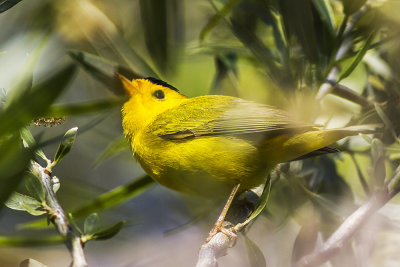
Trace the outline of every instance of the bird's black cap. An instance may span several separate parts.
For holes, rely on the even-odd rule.
[[[153,77],[145,77],[147,78],[143,78],[153,83],[154,84],[160,85],[171,89],[177,92],[179,92],[179,90],[173,86],[164,81],[163,81],[159,79],[157,79]]]

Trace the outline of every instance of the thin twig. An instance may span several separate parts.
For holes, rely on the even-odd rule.
[[[52,221],[60,235],[66,239],[66,245],[72,256],[72,260],[71,267],[84,267],[88,266],[83,250],[83,245],[81,241],[80,237],[75,235],[63,209],[62,208],[57,199],[54,192],[51,180],[51,175],[48,170],[40,165],[36,162],[32,162],[32,168],[34,168],[36,173],[40,174],[40,178],[45,190],[46,198],[46,204],[48,208],[47,212],[49,213],[50,219]]]
[[[349,216],[333,234],[329,238],[326,242],[325,242],[311,254],[304,257],[294,266],[297,267],[309,267],[318,266],[330,259],[341,250],[341,249],[368,220],[368,218],[376,212],[400,191],[400,164],[385,186],[385,189],[381,191],[377,191],[370,199]]]

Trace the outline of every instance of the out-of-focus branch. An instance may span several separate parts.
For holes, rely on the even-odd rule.
[[[384,189],[373,194],[370,199],[349,216],[341,225],[330,237],[330,238],[312,253],[302,258],[295,266],[298,267],[309,267],[318,266],[327,261],[340,251],[340,250],[368,220],[368,218],[376,212],[400,191],[400,164],[394,173],[385,185]]]
[[[75,235],[62,207],[59,204],[54,192],[50,172],[45,168],[40,165],[36,162],[33,162],[32,165],[34,172],[40,175],[39,179],[40,178],[45,190],[46,199],[47,211],[50,217],[50,219],[55,226],[60,235],[66,239],[66,245],[71,254],[72,258],[72,262],[70,266],[75,267],[84,267],[88,266],[83,250],[83,245],[81,241],[80,237]]]
[[[354,103],[356,103],[360,105],[365,108],[373,108],[375,103],[371,101],[361,95],[358,94],[346,86],[345,86],[341,84],[336,84],[332,82],[331,87],[332,85],[332,94],[348,100]],[[327,83],[331,83],[328,81],[324,82]]]
[[[358,11],[354,13],[348,18],[347,23],[344,29],[343,35],[343,40],[340,46],[337,50],[334,60],[336,62],[346,56],[346,55],[350,50],[354,41],[350,38],[346,38],[351,31],[353,30],[357,23],[361,18],[371,7],[370,1],[367,1]],[[337,83],[340,70],[339,65],[334,65],[327,76],[326,81],[320,87],[316,97],[316,101],[321,99],[332,91],[333,85]]]

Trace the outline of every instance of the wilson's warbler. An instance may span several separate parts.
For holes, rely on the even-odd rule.
[[[147,173],[155,180],[166,187],[182,192],[215,198],[226,197],[235,185],[240,184],[240,190],[250,189],[265,182],[268,173],[276,164],[292,160],[309,154],[314,151],[321,152],[330,144],[346,136],[369,130],[371,126],[357,126],[328,130],[314,124],[301,122],[291,119],[287,113],[272,107],[233,97],[220,95],[208,95],[190,98],[180,94],[176,88],[160,80],[152,78],[138,79],[130,81],[122,75],[118,75],[131,98],[122,107],[124,133],[129,141],[135,157]]]

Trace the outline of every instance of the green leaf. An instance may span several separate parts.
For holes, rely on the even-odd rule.
[[[67,53],[71,56],[72,60],[73,59],[77,62],[94,78],[101,82],[110,90],[117,95],[127,95],[120,81],[114,73],[119,73],[131,79],[134,78],[142,78],[139,74],[132,71],[127,68],[128,67],[121,66],[114,62],[109,61],[101,57],[88,53],[82,51],[72,50]]]
[[[267,265],[266,259],[265,259],[264,255],[259,247],[251,239],[246,236],[248,235],[244,235],[246,248],[247,254],[250,264],[250,266],[255,267],[266,267]]]
[[[99,112],[109,110],[116,107],[120,108],[127,99],[125,98],[121,98],[117,99],[112,99],[100,100],[90,101],[82,103],[67,104],[61,105],[54,105],[50,107],[46,114],[47,116],[56,117],[60,117],[76,115],[83,115],[83,114]]]
[[[201,31],[200,36],[200,41],[203,41],[206,37],[211,31],[213,29],[217,26],[221,19],[231,12],[231,10],[241,1],[237,0],[231,0],[225,4],[221,9],[222,10],[217,10],[217,12],[207,23],[203,28]]]
[[[120,186],[112,190],[101,195],[97,198],[84,205],[81,207],[70,212],[73,216],[73,217],[77,219],[85,217],[93,213],[102,211],[108,209],[117,205],[129,199],[139,195],[149,188],[155,182],[148,176],[146,175],[136,180],[135,180],[128,184],[123,186]],[[47,220],[38,220],[20,225],[19,229],[35,228],[35,229],[47,227]]]
[[[374,138],[371,145],[371,151],[372,165],[373,171],[372,178],[374,182],[373,183],[376,187],[377,189],[382,187],[383,184],[386,177],[385,160],[385,153],[384,146],[381,140]]]
[[[321,19],[332,31],[333,32],[335,28],[335,20],[334,13],[330,4],[329,0],[313,0],[313,3],[321,18]]]
[[[20,129],[20,134],[23,141],[25,141],[28,147],[34,147],[36,144],[36,142],[30,131],[26,128],[25,127]],[[48,160],[44,153],[42,149],[39,148],[35,150],[35,154],[39,156],[41,158],[46,161]]]
[[[126,222],[127,221],[121,221],[111,226],[96,232],[92,235],[91,240],[104,240],[109,239],[116,235],[121,229]]]
[[[163,73],[174,70],[177,67],[173,60],[176,56],[183,38],[183,22],[182,9],[181,5],[182,1],[176,0],[171,0],[167,1],[161,0],[140,0],[140,11],[142,22],[142,29],[144,33],[146,46],[153,61],[160,71]]]
[[[65,240],[63,237],[57,234],[57,235],[44,236],[38,237],[27,237],[26,235],[22,236],[8,236],[0,235],[0,246],[18,246],[20,247],[46,245],[46,246],[50,245],[59,244],[63,243]]]
[[[9,9],[16,5],[17,4],[21,1],[23,0],[5,0],[0,3],[0,13],[4,12]]]
[[[350,75],[358,65],[361,61],[365,55],[368,50],[371,43],[373,39],[374,35],[372,32],[368,37],[364,44],[364,45],[359,51],[348,68],[341,74],[338,80],[338,83],[342,80]]]
[[[343,4],[344,9],[344,13],[347,15],[350,15],[354,13],[360,9],[367,1],[368,0],[341,0]]]
[[[48,267],[48,266],[36,260],[29,258],[24,260],[20,263],[19,267]]]
[[[93,164],[93,166],[96,166],[107,159],[108,159],[118,154],[123,151],[127,150],[130,147],[128,142],[124,136],[119,136],[110,143],[107,147],[96,159]]]
[[[19,95],[11,100],[4,111],[0,113],[0,136],[18,131],[21,128],[36,118],[44,115],[49,107],[67,86],[70,80],[72,79],[75,72],[75,68],[73,65],[69,65],[56,73],[39,84],[35,86],[30,90],[24,94]]]
[[[235,228],[239,228],[236,230],[240,230],[240,229],[245,226],[258,216],[264,209],[268,201],[270,194],[271,184],[271,180],[269,177],[268,181],[267,181],[262,194],[260,197],[259,203],[257,207],[252,213],[246,220],[245,222],[241,223],[236,225]]]
[[[99,228],[99,217],[97,213],[92,213],[85,219],[84,224],[84,234],[89,235],[94,234]]]
[[[30,194],[37,200],[40,202],[46,201],[45,200],[45,190],[43,185],[38,176],[31,172],[28,172],[24,179],[25,185]]]
[[[53,166],[57,164],[69,153],[73,146],[76,138],[78,127],[73,127],[66,132],[62,140],[59,145],[56,153],[54,157]]]
[[[0,205],[6,201],[10,195],[16,188],[24,176],[29,167],[30,161],[33,156],[33,151],[30,149],[24,149],[19,138],[19,135],[15,134],[4,142],[0,140],[0,174]]]
[[[41,203],[35,199],[31,197],[15,192],[9,198],[4,204],[9,208],[15,210],[19,210],[26,211],[31,214],[35,216],[44,214],[46,212],[42,210],[36,210],[42,207]]]

